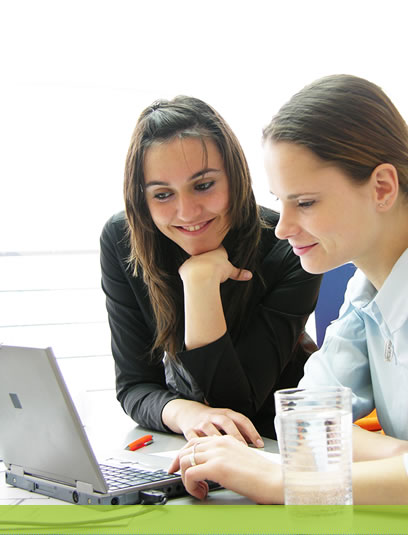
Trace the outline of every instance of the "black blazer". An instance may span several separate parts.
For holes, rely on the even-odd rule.
[[[177,361],[164,358],[152,359],[150,353],[155,331],[155,323],[146,286],[141,276],[134,277],[128,259],[130,251],[126,234],[128,225],[122,211],[108,220],[101,235],[101,253],[102,287],[105,293],[112,338],[112,352],[116,365],[117,396],[126,413],[143,426],[161,431],[168,431],[161,419],[161,412],[168,401],[178,398],[206,401],[210,406],[236,410],[250,418],[261,435],[275,438],[274,421],[275,411],[273,394],[276,389],[296,386],[303,375],[303,366],[311,351],[316,349],[313,343],[308,347],[300,343],[308,316],[314,310],[322,277],[305,273],[287,241],[276,238],[273,228],[263,229],[259,250],[259,273],[263,277],[254,276],[251,297],[247,306],[244,325],[233,340],[229,332],[214,342],[196,349],[178,352]],[[276,225],[279,214],[263,207],[261,214],[272,226]],[[179,247],[169,240],[169,247]]]

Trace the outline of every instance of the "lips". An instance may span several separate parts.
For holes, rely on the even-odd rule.
[[[190,235],[197,235],[206,230],[213,220],[209,220],[204,222],[203,222],[192,225],[178,226],[175,227],[181,232]]]
[[[318,243],[314,243],[314,244],[302,246],[291,244],[293,249],[294,254],[295,254],[298,256],[302,256],[304,255],[314,248],[317,244]]]
[[[188,231],[191,232],[199,230],[204,226],[208,223],[207,222],[205,223],[199,224],[191,226],[186,227],[182,227],[183,229]]]

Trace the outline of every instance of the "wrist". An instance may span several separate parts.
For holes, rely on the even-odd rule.
[[[200,286],[204,284],[214,286],[220,286],[221,278],[212,265],[207,264],[203,265],[197,264],[192,264],[188,266],[182,266],[179,270],[179,274],[182,280],[184,286]]]
[[[175,433],[180,434],[183,432],[177,422],[178,418],[178,414],[180,413],[180,404],[182,407],[184,400],[176,398],[178,399],[169,400],[163,408],[161,415],[162,423],[172,431]]]
[[[267,475],[268,485],[266,497],[267,497],[267,503],[272,504],[284,504],[284,495],[283,474],[281,465],[277,464],[271,463],[271,467]]]
[[[284,494],[282,466],[268,461],[268,468],[263,467],[262,472],[263,475],[261,481],[257,475],[255,495],[250,497],[259,504],[284,504]]]
[[[186,426],[186,419],[194,412],[192,411],[202,410],[207,407],[200,402],[184,399],[177,398],[169,401],[163,408],[161,417],[164,425],[165,425],[174,432],[180,434],[184,434]]]

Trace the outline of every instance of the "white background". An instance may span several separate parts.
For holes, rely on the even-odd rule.
[[[243,144],[251,168],[258,202],[271,205],[263,170],[261,132],[274,113],[293,93],[318,77],[334,73],[348,73],[365,77],[381,85],[408,119],[407,40],[407,0],[246,0],[0,0],[0,343],[52,347],[86,425],[106,425],[106,413],[116,410],[114,421],[108,424],[109,436],[122,440],[122,435],[115,432],[115,425],[126,417],[115,399],[113,361],[110,351],[110,334],[100,281],[98,254],[100,230],[110,215],[123,207],[122,195],[123,167],[130,137],[140,111],[157,98],[186,94],[204,99],[226,118]],[[306,327],[314,338],[313,316]]]
[[[342,72],[366,77],[384,87],[404,116],[408,118],[407,41],[407,2],[392,0],[324,0],[205,0],[0,0],[0,75],[1,79],[0,112],[0,252],[29,251],[96,250],[102,224],[112,213],[122,208],[122,185],[124,161],[131,134],[139,113],[156,98],[187,94],[202,98],[211,104],[226,118],[242,142],[251,167],[257,199],[264,204],[271,204],[265,184],[260,140],[262,128],[282,104],[296,91],[317,77]]]

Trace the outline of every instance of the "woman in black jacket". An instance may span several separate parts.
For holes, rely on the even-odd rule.
[[[112,351],[116,364],[117,396],[127,414],[140,424],[152,429],[182,433],[189,439],[196,436],[230,434],[243,441],[262,446],[261,435],[275,437],[273,391],[297,383],[302,376],[304,363],[310,353],[304,343],[304,326],[316,303],[321,277],[305,273],[287,242],[277,240],[273,231],[279,217],[275,212],[257,206],[252,189],[249,169],[240,144],[227,124],[215,110],[199,99],[181,96],[169,101],[158,101],[142,112],[133,134],[126,161],[124,190],[126,211],[112,217],[105,226],[101,238],[102,287],[105,293],[112,336]]]

